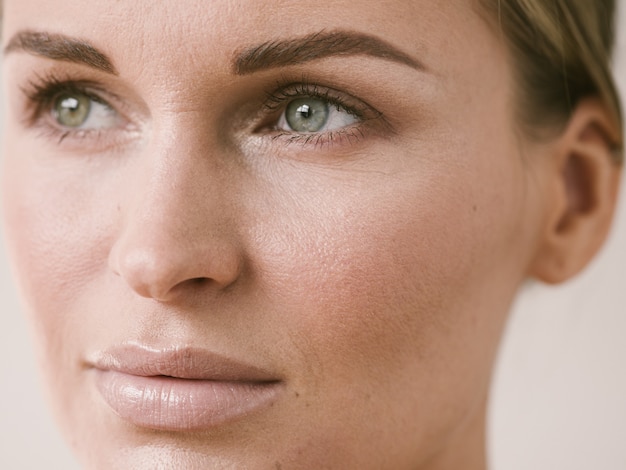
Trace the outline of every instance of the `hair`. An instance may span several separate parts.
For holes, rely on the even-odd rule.
[[[536,135],[537,131],[556,126],[560,127],[565,124],[581,99],[589,97],[597,97],[602,101],[618,126],[620,134],[619,141],[615,142],[614,157],[617,163],[623,163],[623,125],[620,101],[611,70],[611,58],[614,41],[615,0],[479,0],[482,7],[487,12],[492,24],[499,28],[511,51],[512,63],[517,78],[520,121],[525,129]]]

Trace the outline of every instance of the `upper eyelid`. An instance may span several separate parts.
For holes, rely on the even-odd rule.
[[[41,99],[51,98],[64,91],[85,92],[88,94],[90,89],[97,90],[98,93],[102,91],[97,83],[87,80],[60,79],[54,75],[50,74],[44,76],[36,74],[34,79],[28,80],[27,85],[21,87],[22,91],[30,98],[34,100]]]
[[[267,95],[265,105],[272,110],[280,108],[285,102],[300,97],[305,97],[309,96],[321,98],[335,104],[339,104],[349,110],[357,111],[358,118],[361,110],[371,109],[374,110],[374,108],[360,99],[353,96],[348,93],[337,90],[333,88],[303,81],[301,82],[294,82],[280,86],[272,92]]]
[[[75,92],[80,92],[97,101],[107,105],[119,112],[120,107],[123,113],[136,114],[125,108],[129,105],[126,100],[106,86],[96,80],[72,78],[64,72],[49,71],[44,74],[35,74],[35,78],[27,81],[27,85],[19,87],[31,101],[51,101],[55,96],[64,91]],[[299,80],[292,80],[288,82],[283,78],[277,81],[273,90],[265,94],[264,105],[272,109],[280,107],[285,100],[299,96],[316,96],[349,108],[356,108],[355,111],[370,109],[377,112],[372,106],[363,100],[344,91],[328,86],[313,82],[304,76]],[[145,103],[134,103],[143,108]],[[145,114],[147,110],[142,109],[139,114]],[[131,102],[137,102],[134,98]]]

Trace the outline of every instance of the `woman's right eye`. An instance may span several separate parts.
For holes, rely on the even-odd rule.
[[[54,99],[51,111],[53,117],[58,125],[68,130],[94,130],[110,128],[114,127],[119,124],[119,118],[116,112],[107,104],[85,94],[80,92],[65,92],[60,94]]]

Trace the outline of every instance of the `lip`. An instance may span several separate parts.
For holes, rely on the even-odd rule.
[[[188,431],[208,429],[240,418],[268,407],[277,399],[283,387],[281,380],[274,374],[252,365],[247,364],[198,348],[172,348],[161,350],[132,344],[110,349],[97,355],[87,363],[95,371],[95,385],[103,399],[114,412],[123,419],[137,426],[170,431]]]

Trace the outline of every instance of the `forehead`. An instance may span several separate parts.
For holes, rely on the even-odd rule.
[[[319,0],[305,4],[296,0],[181,0],[174,2],[167,0],[122,0],[102,2],[86,2],[82,0],[9,0],[4,2],[4,43],[17,32],[24,29],[60,33],[85,39],[116,61],[137,67],[166,66],[185,69],[193,62],[204,63],[208,60],[214,63],[226,63],[236,51],[281,38],[304,36],[322,31],[353,30],[383,38],[432,68],[445,67],[440,58],[445,57],[452,59],[466,55],[471,42],[472,53],[478,52],[489,35],[489,31],[469,0],[450,0],[444,1],[422,0],[383,2],[376,0]]]

